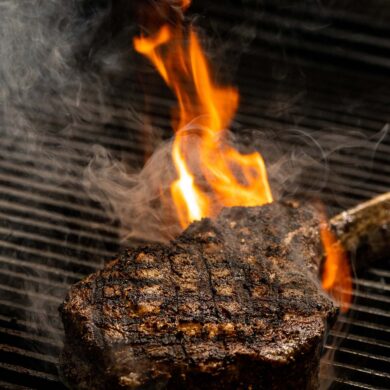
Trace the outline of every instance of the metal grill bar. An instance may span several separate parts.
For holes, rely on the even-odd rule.
[[[19,381],[29,388],[48,388],[48,386],[54,386],[59,389],[64,389],[65,387],[58,382],[58,378],[56,375],[43,373],[39,371],[28,368],[25,368],[18,365],[14,365],[0,362],[0,374],[2,378],[7,379],[10,377],[13,378],[16,376],[18,377]]]
[[[360,343],[363,343],[384,348],[390,348],[390,344],[370,338],[365,337],[351,334],[347,334],[339,332],[334,331],[330,331],[329,335],[333,337],[343,339],[356,341]]]
[[[79,230],[85,235],[89,234],[88,230],[91,226],[91,223],[80,219],[80,218],[64,215],[60,212],[50,211],[43,209],[39,209],[18,203],[13,203],[9,201],[1,199],[0,202],[0,206],[4,210],[22,213],[24,217],[28,213],[32,214],[36,217],[43,218],[47,221],[51,221],[58,230],[62,228],[68,230],[68,229],[78,235],[78,230],[74,227],[84,228],[84,230]],[[109,226],[104,224],[94,223],[93,225],[95,233],[96,232],[102,235],[101,239],[104,240],[106,236],[111,237],[114,242],[119,232],[118,229],[113,226]],[[62,222],[63,221],[67,223],[67,227],[62,227],[55,224],[60,216]]]
[[[335,378],[331,376],[327,377],[324,377],[324,379],[327,379],[335,382],[344,385],[343,388],[350,389],[363,389],[374,390],[378,390],[378,387],[371,386],[366,384],[354,381],[346,380],[338,378]]]
[[[337,347],[330,345],[326,345],[325,348],[331,350],[336,351],[345,352],[349,354],[367,358],[369,359],[380,360],[380,361],[389,363],[390,361],[389,357],[365,353],[366,352],[357,351],[352,349],[341,347]]]
[[[353,325],[356,327],[361,327],[367,329],[372,329],[376,331],[390,333],[390,327],[388,327],[373,323],[365,321],[361,321],[356,319],[352,319],[341,317],[337,321],[344,324]]]
[[[386,291],[390,291],[390,286],[384,283],[380,283],[368,280],[360,279],[355,279],[354,282],[355,283],[362,286],[369,287],[374,289]]]
[[[324,361],[325,364],[328,364],[333,366],[351,370],[361,372],[366,374],[373,375],[385,378],[390,378],[390,375],[387,373],[367,369],[359,368],[355,366],[346,364],[339,363],[332,361],[326,362],[328,361]]]
[[[56,264],[57,267],[67,269],[69,265],[71,265],[78,269],[82,269],[85,272],[94,272],[97,268],[97,266],[90,262],[78,260],[78,258],[67,256],[57,254],[52,252],[36,249],[22,245],[12,244],[6,241],[0,240],[1,244],[3,248],[8,248],[31,255],[36,255],[38,260],[47,264]],[[44,259],[41,258],[44,257]]]

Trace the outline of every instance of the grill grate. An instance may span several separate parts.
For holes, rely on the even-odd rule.
[[[14,103],[27,120],[0,121],[0,301],[0,387],[14,389],[37,388],[65,388],[59,381],[56,365],[62,342],[62,326],[56,311],[70,285],[102,266],[104,260],[115,256],[120,247],[118,224],[110,219],[97,203],[88,198],[82,184],[84,170],[92,156],[92,145],[97,143],[106,147],[115,157],[123,159],[129,166],[140,167],[159,141],[170,136],[170,113],[175,101],[158,78],[149,72],[142,73],[142,89],[136,76],[143,70],[132,64],[126,64],[127,77],[113,77],[98,97],[93,85],[83,87],[82,91],[69,89],[66,96],[50,95],[44,90],[35,92],[44,98]],[[229,39],[236,45],[250,28],[256,28],[257,37],[239,63],[236,80],[241,92],[241,104],[233,128],[241,142],[251,144],[260,149],[267,160],[272,162],[287,155],[285,171],[300,172],[284,180],[279,192],[300,197],[315,195],[322,198],[334,213],[390,189],[390,137],[388,133],[390,88],[383,75],[389,70],[389,29],[385,23],[373,24],[369,14],[357,11],[352,13],[338,9],[309,6],[279,7],[266,2],[260,12],[254,12],[250,1],[244,10],[233,5],[226,7],[194,1],[193,10],[207,14],[212,23],[211,30],[223,35],[230,31]],[[329,380],[333,389],[370,389],[389,388],[390,362],[389,261],[385,259],[357,275],[355,281],[355,301],[348,315],[341,316],[326,342],[322,378],[324,383]],[[145,117],[151,131],[147,137],[140,124]],[[231,32],[232,22],[242,27]],[[232,57],[230,64],[236,61],[236,56],[227,50]],[[140,114],[135,118],[130,106]],[[147,107],[144,101],[144,88],[147,96]]]
[[[341,316],[334,330],[331,330],[325,346],[328,351],[334,352],[334,362],[332,363],[334,370],[332,378],[336,377],[336,383],[333,388],[356,388],[388,388],[390,363],[390,313],[388,309],[390,300],[389,291],[389,261],[384,261],[376,266],[367,270],[355,280],[355,301],[348,316]],[[330,374],[325,372],[324,377]]]

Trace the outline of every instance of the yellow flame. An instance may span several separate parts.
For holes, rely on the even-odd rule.
[[[181,226],[185,227],[190,221],[199,220],[207,214],[208,206],[207,198],[200,196],[200,190],[195,186],[193,175],[191,175],[180,153],[179,143],[175,142],[173,146],[173,160],[179,175],[179,179],[173,182],[171,186],[171,193],[175,203],[178,216]]]

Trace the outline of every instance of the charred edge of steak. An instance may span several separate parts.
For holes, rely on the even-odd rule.
[[[107,370],[102,366],[97,365],[91,358],[85,356],[81,348],[70,342],[66,344],[62,355],[61,376],[68,387],[76,389],[123,389],[127,388],[152,389],[219,389],[299,389],[317,389],[319,385],[318,373],[321,348],[321,338],[307,350],[302,350],[298,358],[280,366],[272,364],[268,361],[258,361],[246,356],[238,356],[233,362],[223,362],[214,373],[200,371],[196,367],[156,366],[160,372],[158,376],[151,375],[146,382],[140,383],[138,374],[125,372],[122,376],[120,372]]]
[[[76,388],[116,389],[135,388],[221,388],[238,388],[279,389],[294,388],[315,389],[319,357],[319,349],[328,323],[334,319],[337,311],[332,302],[319,287],[317,277],[322,250],[317,229],[318,223],[315,210],[309,206],[302,208],[294,204],[274,203],[263,207],[225,209],[215,221],[207,219],[193,224],[176,240],[169,245],[152,245],[126,251],[103,269],[73,286],[61,308],[66,335],[62,364],[63,375]]]

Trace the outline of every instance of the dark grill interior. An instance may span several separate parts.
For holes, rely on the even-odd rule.
[[[159,141],[171,137],[170,114],[175,100],[148,64],[131,52],[131,36],[122,37],[107,21],[117,20],[123,8],[119,5],[112,8],[93,41],[96,53],[105,45],[104,31],[112,31],[113,47],[122,54],[117,71],[102,72],[100,85],[87,80],[81,89],[70,86],[61,94],[43,84],[34,86],[31,98],[12,97],[10,106],[15,113],[4,110],[0,121],[1,135],[0,178],[0,387],[13,389],[30,388],[60,388],[56,365],[61,346],[62,331],[57,309],[70,285],[102,266],[104,260],[114,257],[120,247],[118,222],[110,218],[98,203],[88,197],[83,186],[83,173],[94,152],[92,145],[103,145],[116,157],[132,167],[141,167]],[[232,127],[241,143],[256,146],[272,166],[285,157],[284,162],[271,178],[280,195],[322,198],[333,214],[390,189],[389,83],[390,53],[390,10],[385,2],[375,1],[369,11],[347,2],[325,4],[302,2],[296,5],[273,2],[261,4],[249,1],[242,4],[194,1],[188,13],[202,15],[198,21],[218,43],[214,60],[221,54],[231,77],[241,92],[240,108]],[[389,260],[384,259],[368,269],[364,268],[355,278],[355,301],[349,314],[341,316],[326,342],[322,379],[333,388],[390,389]],[[357,259],[363,265],[367,259]]]

